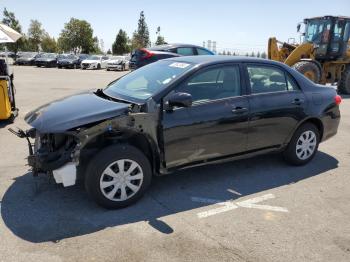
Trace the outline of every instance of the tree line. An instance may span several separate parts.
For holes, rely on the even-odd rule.
[[[2,23],[7,25],[23,35],[16,43],[10,43],[6,44],[8,50],[16,53],[19,51],[31,51],[36,52],[40,51],[45,52],[57,52],[90,53],[102,53],[99,44],[99,39],[93,33],[93,29],[90,23],[85,20],[83,20],[72,18],[65,24],[57,40],[46,32],[41,23],[35,19],[31,20],[27,33],[24,33],[19,21],[13,12],[11,12],[4,8],[2,18]],[[125,30],[120,29],[112,45],[112,50],[108,49],[107,53],[119,55],[128,53],[135,48],[149,47],[151,44],[148,27],[146,21],[145,16],[143,11],[141,11],[137,28],[133,33],[131,38],[129,38]],[[160,26],[157,29],[157,38],[155,42],[156,45],[162,44],[166,44],[164,37],[160,33]]]
[[[262,52],[258,51],[256,54],[254,51],[250,53],[245,53],[245,56],[250,57],[264,58],[265,60],[267,57],[267,56],[266,52]],[[227,51],[223,50],[225,51],[219,52],[219,55],[226,55],[233,56],[237,56],[241,55],[241,54],[234,52]]]

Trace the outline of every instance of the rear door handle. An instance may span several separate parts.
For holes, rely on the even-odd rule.
[[[292,104],[297,105],[301,105],[305,102],[303,101],[305,100],[297,98],[293,100],[292,103]]]
[[[243,107],[234,107],[236,108],[232,109],[232,113],[236,114],[240,114],[248,112],[248,109]]]

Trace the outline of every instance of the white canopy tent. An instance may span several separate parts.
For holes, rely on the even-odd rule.
[[[8,26],[4,24],[0,23],[0,43],[13,43],[17,41],[18,39],[22,37],[22,35],[13,29]]]

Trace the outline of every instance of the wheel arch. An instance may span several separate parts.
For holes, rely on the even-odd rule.
[[[156,145],[152,138],[145,133],[140,132],[136,132],[124,131],[124,132],[116,134],[103,133],[99,135],[94,139],[90,141],[85,145],[83,150],[86,150],[86,148],[92,148],[91,152],[86,159],[90,159],[100,152],[100,151],[109,146],[119,144],[127,144],[135,147],[141,151],[145,155],[149,161],[151,165],[153,173],[155,174],[159,173],[160,167],[160,155]]]
[[[299,122],[299,123],[291,133],[285,143],[287,145],[290,141],[295,133],[299,128],[301,126],[306,123],[311,123],[315,125],[318,129],[320,133],[320,141],[322,141],[324,132],[324,126],[321,120],[322,119],[320,119],[316,117],[309,117]]]

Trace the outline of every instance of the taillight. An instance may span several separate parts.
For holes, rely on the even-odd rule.
[[[147,59],[153,56],[155,54],[150,51],[144,48],[141,48],[143,49],[139,49],[144,53],[144,56],[140,57],[143,59]]]
[[[340,95],[336,95],[335,97],[335,101],[336,105],[339,105],[341,103],[342,99]]]

